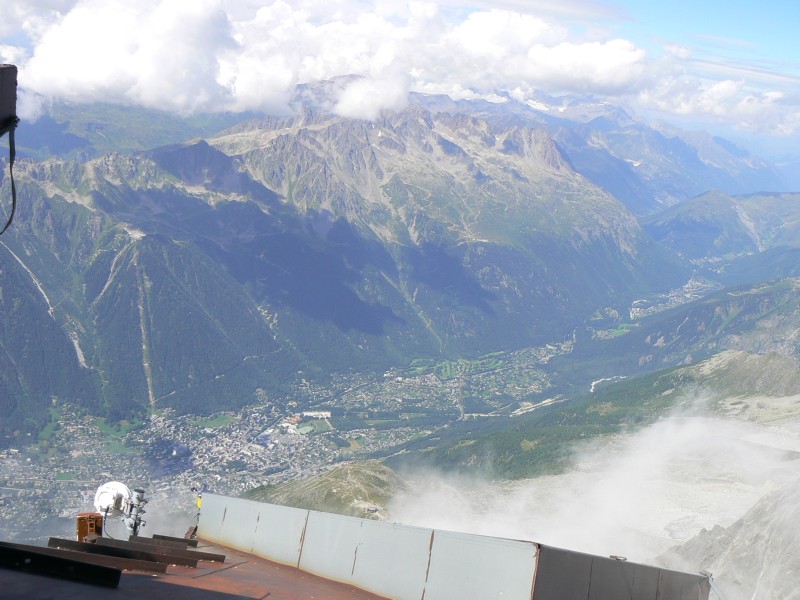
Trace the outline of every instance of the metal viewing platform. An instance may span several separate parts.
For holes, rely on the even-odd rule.
[[[313,599],[482,600],[499,597],[505,600],[708,600],[711,584],[709,576],[679,572],[522,541],[414,527],[205,494],[195,540],[133,537],[127,542],[85,544],[52,538],[47,549],[0,542],[0,581],[1,598],[147,598],[218,600],[253,598],[276,600]]]

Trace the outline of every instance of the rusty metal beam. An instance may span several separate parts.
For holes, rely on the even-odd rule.
[[[132,535],[127,540],[131,542],[169,548],[175,548],[185,550],[190,546],[184,542],[178,542],[147,537]]]
[[[93,564],[77,559],[53,556],[34,550],[15,548],[2,544],[0,548],[0,566],[11,569],[28,573],[70,580],[98,586],[115,588],[119,584],[121,573],[119,569]]]
[[[127,558],[150,561],[159,563],[193,567],[197,566],[198,559],[193,559],[150,551],[144,551],[129,549],[117,548],[90,543],[86,543],[51,537],[48,542],[48,546],[54,548],[61,548],[96,554],[100,554],[122,558]]]
[[[154,534],[152,537],[155,539],[169,541],[181,542],[185,542],[188,546],[197,547],[199,541],[195,538],[181,538],[177,537],[158,534]]]
[[[105,538],[98,538],[95,544],[115,548],[149,552],[191,559],[215,562],[225,562],[226,555],[194,550],[182,550],[174,548],[168,548],[156,546],[148,544]]]
[[[138,571],[159,574],[166,573],[167,565],[150,561],[138,560],[95,554],[84,553],[79,551],[56,548],[49,548],[6,542],[0,542],[0,546],[29,551],[34,551],[51,556],[55,556],[77,560],[92,564],[106,566],[127,571]]]

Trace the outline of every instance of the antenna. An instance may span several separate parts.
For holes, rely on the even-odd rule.
[[[138,487],[132,491],[123,483],[114,480],[99,487],[95,495],[94,505],[98,512],[104,514],[104,519],[110,516],[119,518],[126,526],[133,535],[138,535],[140,528],[145,526],[146,522],[140,517],[145,513],[144,506],[148,501],[144,497],[146,492]]]

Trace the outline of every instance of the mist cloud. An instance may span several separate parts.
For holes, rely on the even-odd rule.
[[[789,136],[800,129],[800,110],[790,90],[798,82],[737,70],[697,71],[699,63],[688,50],[665,44],[665,59],[654,58],[631,41],[614,36],[603,26],[574,29],[569,19],[591,16],[600,20],[617,18],[592,2],[570,3],[571,11],[547,3],[480,2],[468,9],[454,1],[395,3],[382,0],[296,0],[199,0],[195,2],[148,0],[132,3],[119,0],[32,0],[14,5],[0,31],[0,59],[20,65],[20,83],[29,93],[81,102],[111,101],[181,112],[261,110],[274,113],[288,112],[288,101],[296,85],[348,75],[360,75],[364,80],[343,87],[332,107],[342,116],[375,119],[381,111],[402,108],[410,91],[490,98],[499,91],[597,94],[671,114],[700,116],[754,130]]]
[[[730,525],[763,496],[800,476],[800,458],[785,451],[800,449],[798,432],[715,418],[677,417],[664,420],[636,434],[616,436],[576,448],[572,469],[562,474],[508,484],[454,478],[437,474],[410,476],[415,483],[409,492],[395,498],[389,508],[389,519],[407,524],[520,539],[602,555],[622,555],[636,561],[649,562],[673,546],[687,541],[703,529]]]

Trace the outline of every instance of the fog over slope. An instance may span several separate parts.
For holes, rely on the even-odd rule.
[[[739,565],[765,565],[798,554],[798,520],[781,518],[780,546],[759,538],[762,523],[752,514],[739,521],[755,504],[769,520],[796,513],[791,498],[796,498],[800,471],[800,396],[783,398],[734,398],[717,405],[721,411],[673,415],[635,433],[617,435],[576,447],[572,468],[566,473],[524,481],[494,483],[443,477],[437,474],[417,475],[411,491],[396,496],[389,508],[390,519],[401,523],[528,540],[603,555],[624,555],[627,559],[692,571],[710,569],[727,598],[750,597],[759,583],[760,572],[736,576]],[[772,590],[774,582],[765,581],[761,590]],[[773,564],[770,572],[781,573],[781,566]],[[689,543],[685,548],[668,553],[673,547]]]
[[[800,555],[797,551],[797,524],[800,517],[800,479],[761,499],[739,520],[728,528],[716,527],[711,531],[704,530],[686,544],[661,557],[659,562],[676,569],[683,569],[702,561],[721,584],[726,600],[742,600],[754,598],[800,598],[800,589],[797,575],[800,570]]]

